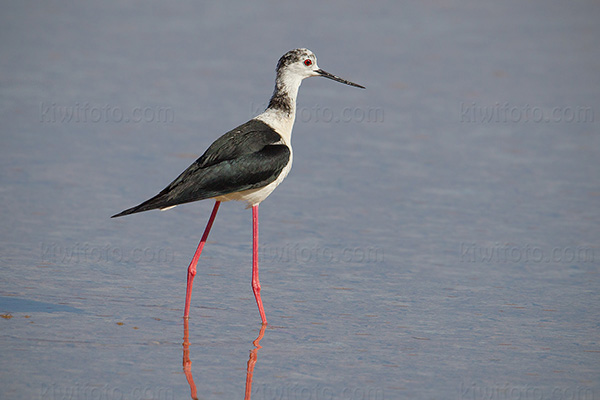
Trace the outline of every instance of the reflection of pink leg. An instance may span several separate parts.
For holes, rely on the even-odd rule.
[[[247,370],[246,385],[245,396],[244,400],[251,400],[252,385],[253,375],[254,368],[257,361],[257,354],[258,350],[262,348],[259,343],[263,336],[265,332],[266,325],[264,323],[261,327],[259,334],[257,338],[252,344],[256,347],[250,351],[250,356],[247,365]]]
[[[198,400],[196,386],[193,379],[191,368],[192,363],[189,356],[189,335],[188,320],[186,317],[184,320],[183,357],[183,370],[187,380],[190,387],[191,395],[191,399]]]
[[[205,244],[220,205],[220,201],[216,201],[207,225],[205,229],[204,233],[188,268],[186,295],[184,314],[184,318],[188,318],[190,306],[192,289],[193,284],[193,280],[196,274],[196,267],[201,254],[203,248]]]
[[[261,315],[262,324],[267,324],[267,322],[261,298],[260,293],[261,288],[259,280],[258,263],[258,205],[254,205],[252,208],[253,236],[253,254],[252,277],[252,286],[255,297],[259,309],[260,317]]]

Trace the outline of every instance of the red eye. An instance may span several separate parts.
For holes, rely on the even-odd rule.
[[[304,65],[308,66],[312,65],[312,61],[310,59],[306,59],[304,62]]]

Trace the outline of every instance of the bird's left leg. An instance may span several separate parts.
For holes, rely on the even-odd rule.
[[[203,235],[191,262],[188,268],[187,281],[186,296],[184,314],[184,318],[188,318],[190,306],[192,289],[193,284],[193,280],[196,274],[196,270],[197,264],[201,254],[203,248],[205,244],[220,205],[220,201],[216,201],[211,214]]]

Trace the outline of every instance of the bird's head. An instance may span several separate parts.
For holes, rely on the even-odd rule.
[[[317,58],[313,52],[305,48],[300,48],[289,51],[280,58],[277,65],[277,73],[278,79],[286,80],[290,79],[295,80],[302,80],[309,77],[316,76],[322,76],[344,84],[361,88],[365,88],[364,87],[331,74],[319,68],[317,62]]]

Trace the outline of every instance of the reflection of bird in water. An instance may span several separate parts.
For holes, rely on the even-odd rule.
[[[296,49],[288,52],[281,57],[277,65],[275,90],[265,111],[256,117],[221,136],[207,149],[205,153],[156,196],[138,205],[112,216],[117,217],[154,209],[166,210],[181,204],[211,198],[217,200],[199,245],[188,268],[188,272],[184,318],[189,316],[192,287],[198,260],[221,202],[232,200],[243,201],[252,208],[253,234],[253,253],[252,286],[263,325],[267,322],[260,294],[260,285],[258,273],[258,205],[266,199],[288,174],[292,164],[291,134],[295,118],[297,93],[303,79],[314,76],[322,76],[349,85],[362,88],[364,87],[333,75],[319,68],[314,53],[307,49]]]
[[[258,350],[262,348],[259,344],[264,335],[266,325],[262,324],[259,334],[256,340],[253,341],[254,349],[250,351],[250,354],[247,366],[246,387],[245,392],[245,400],[250,400],[251,398],[252,385],[253,375],[254,368],[257,361],[257,356]]]
[[[189,344],[190,346],[189,337],[189,332],[188,319],[184,319],[184,325],[183,348],[183,370],[191,390],[191,398],[194,400],[198,400],[196,386],[193,379],[191,368],[192,363],[189,356]]]
[[[198,400],[197,393],[197,389],[193,377],[191,369],[192,361],[191,363],[189,348],[190,344],[189,339],[189,334],[188,319],[184,319],[183,353],[183,370],[190,387],[191,397],[194,400]],[[266,325],[262,324],[257,338],[253,341],[254,349],[250,350],[250,355],[247,364],[247,369],[245,389],[245,400],[250,400],[251,398],[253,374],[255,365],[257,361],[257,354],[259,349],[261,349],[260,342],[264,335],[266,329]]]

